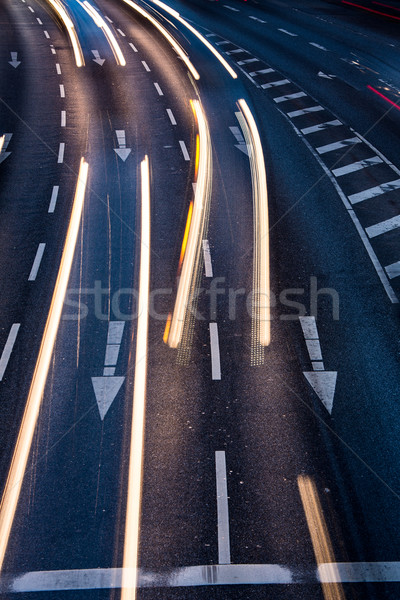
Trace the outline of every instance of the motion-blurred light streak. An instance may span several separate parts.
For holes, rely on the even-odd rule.
[[[77,1],[91,17],[95,23],[103,32],[111,48],[114,55],[116,61],[118,65],[125,66],[126,62],[124,56],[118,43],[111,29],[96,9],[86,0],[82,1],[78,0]]]
[[[2,568],[5,555],[30,453],[33,438],[42,402],[43,395],[60,321],[80,226],[88,173],[88,163],[82,158],[80,166],[74,201],[60,265],[51,303],[26,405],[0,507],[0,571]]]
[[[76,31],[74,25],[65,8],[58,0],[46,0],[54,9],[60,18],[66,28],[71,41],[74,53],[76,64],[79,68],[84,65],[84,59],[83,54]]]

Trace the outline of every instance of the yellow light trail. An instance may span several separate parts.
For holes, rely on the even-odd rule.
[[[76,31],[73,23],[71,19],[65,9],[63,5],[57,0],[47,0],[52,6],[59,16],[66,28],[71,41],[75,57],[76,64],[79,68],[84,65],[84,59],[83,54]]]
[[[160,0],[150,0],[155,4],[167,12],[181,23],[199,39],[212,53],[228,72],[232,78],[236,79],[237,75],[235,71],[231,68],[229,64],[217,50],[210,43],[207,39],[183,18],[182,18],[178,12],[171,8]]]
[[[315,483],[308,475],[298,475],[298,486],[314,551],[317,564],[326,566],[326,563],[336,563],[335,558],[326,522],[323,513]],[[325,600],[345,600],[344,590],[341,584],[336,582],[332,583],[321,583]]]
[[[189,207],[187,219],[183,238],[180,257],[178,267],[178,275],[180,272],[181,268],[185,254],[190,227],[192,217],[193,207],[193,201],[191,201]]]
[[[148,157],[146,156],[141,165],[141,233],[138,312],[133,404],[128,481],[127,506],[126,513],[122,581],[121,600],[135,600],[136,595],[141,503],[144,439],[146,392],[148,340],[149,291],[150,279],[150,182]]]
[[[61,316],[80,226],[88,173],[88,165],[82,157],[71,216],[55,287],[35,368],[21,425],[17,440],[0,507],[0,571],[3,566],[4,559],[19,498],[41,405],[45,386]]]
[[[269,226],[267,180],[262,146],[260,137],[255,120],[245,100],[241,99],[237,102],[245,119],[239,119],[247,142],[250,149],[249,154],[252,175],[255,239],[254,258],[256,262],[254,270],[255,276],[253,283],[253,291],[257,322],[255,327],[258,333],[260,345],[267,346],[270,342],[270,277],[269,254]]]
[[[193,100],[191,103],[197,119],[199,131],[199,163],[192,217],[186,247],[171,324],[168,340],[169,347],[177,348],[182,338],[185,316],[189,307],[190,291],[194,275],[198,267],[201,239],[209,204],[211,191],[212,159],[211,142],[206,119],[199,100]]]
[[[181,47],[169,32],[153,17],[146,11],[131,0],[122,0],[127,4],[136,11],[151,22],[169,42],[173,48],[183,61],[186,65],[196,81],[197,80],[201,79],[197,71],[191,62],[187,55]]]
[[[97,26],[102,30],[113,52],[117,64],[121,66],[125,66],[126,62],[124,56],[118,43],[111,29],[96,9],[86,0],[82,1],[78,0],[77,1],[92,18]]]

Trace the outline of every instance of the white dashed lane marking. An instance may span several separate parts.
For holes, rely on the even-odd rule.
[[[355,138],[350,138],[342,140],[337,142],[324,145],[317,148],[316,147],[316,151],[320,154],[325,154],[337,150],[343,149],[358,143],[361,143],[361,140],[357,137],[353,137]]]
[[[0,360],[0,381],[2,381],[5,372],[15,343],[20,326],[21,324],[17,323],[12,325],[4,348]]]
[[[295,99],[302,98],[300,97],[304,97],[307,95],[303,92],[297,92],[291,94],[282,96],[280,97],[274,98],[274,102],[276,103],[280,103]]]
[[[284,29],[279,28],[278,31],[279,31],[286,34],[287,35],[294,37],[298,37],[297,34],[291,32]]]
[[[310,107],[298,110],[292,111],[287,113],[288,118],[293,118],[305,115],[309,113],[312,113],[325,110],[322,106],[316,105]]]
[[[304,135],[308,135],[317,132],[324,130],[330,127],[338,126],[342,125],[342,121],[336,119],[331,121],[326,122],[313,126],[308,127],[301,129],[301,131]]]
[[[332,173],[336,176],[334,177],[339,177],[347,174],[352,173],[370,166],[378,164],[383,162],[381,158],[377,156],[369,158],[359,161],[357,161],[348,165],[338,168],[332,170]]]
[[[190,157],[188,152],[187,149],[186,145],[184,141],[180,140],[179,143],[185,160],[188,161],[190,160]]]
[[[28,280],[29,281],[35,281],[37,276],[40,265],[44,252],[46,244],[44,243],[40,243],[37,250],[35,257]]]
[[[164,95],[158,83],[155,82],[154,85],[159,95],[162,96]]]
[[[381,185],[373,187],[358,193],[353,194],[348,197],[351,203],[354,204],[361,202],[365,200],[370,199],[375,197],[400,188],[400,178],[391,182],[385,183]]]
[[[282,79],[284,80],[280,80],[263,84],[261,86],[262,89],[268,89],[274,87],[278,87],[283,85],[290,84],[290,81],[286,79]]]

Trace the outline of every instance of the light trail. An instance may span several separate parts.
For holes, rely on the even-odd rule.
[[[5,139],[5,135],[3,134],[0,138],[0,153],[2,152],[4,145]]]
[[[73,23],[66,10],[62,4],[57,0],[47,0],[51,5],[57,13],[62,21],[66,28],[71,41],[74,53],[76,64],[79,68],[84,65],[84,59],[83,54],[76,31]]]
[[[121,66],[125,66],[126,62],[124,56],[118,43],[111,29],[107,24],[103,18],[95,8],[86,0],[82,3],[80,0],[76,0],[82,7],[91,17],[95,23],[103,32],[113,52],[117,64]]]
[[[386,101],[399,111],[400,109],[400,105],[397,103],[393,101],[383,94],[374,88],[370,85],[367,85],[367,88]]]
[[[26,405],[0,507],[0,570],[2,569],[5,555],[29,457],[33,438],[38,418],[60,320],[74,255],[76,243],[80,226],[88,173],[88,165],[82,157],[80,167],[74,201],[60,265],[51,303]]]
[[[177,348],[182,338],[185,317],[190,307],[192,285],[198,268],[201,254],[201,241],[210,202],[212,167],[212,154],[210,137],[206,119],[199,100],[192,100],[191,104],[197,120],[199,132],[199,151],[198,174],[190,226],[177,293],[168,339],[169,347]]]
[[[185,52],[173,37],[157,20],[141,7],[135,3],[131,0],[122,0],[127,4],[136,11],[151,22],[169,42],[172,47],[188,68],[195,80],[199,80],[200,76]]]
[[[249,149],[249,155],[251,170],[253,194],[254,251],[253,266],[253,312],[255,341],[262,346],[270,345],[270,282],[268,197],[266,173],[262,146],[260,137],[255,120],[245,100],[241,99],[237,102],[241,110],[237,115]]]
[[[149,294],[150,276],[150,181],[148,156],[141,162],[141,230],[138,315],[133,404],[129,465],[127,503],[125,530],[121,600],[135,600],[136,595],[141,503],[144,441],[146,392],[148,337]]]
[[[150,0],[155,4],[167,12],[175,18],[197,37],[212,53],[228,72],[232,78],[236,79],[237,75],[235,71],[231,68],[229,64],[223,57],[201,33],[199,32],[183,18],[181,17],[179,13],[164,3],[160,0]]]

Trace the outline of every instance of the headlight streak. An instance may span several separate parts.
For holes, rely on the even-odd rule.
[[[3,134],[0,138],[0,155],[1,153],[2,152],[5,140],[5,135]]]
[[[129,466],[127,502],[125,529],[121,600],[135,600],[136,595],[141,503],[145,417],[147,366],[150,266],[150,181],[148,156],[141,162],[141,229],[138,316],[135,365],[133,404]]]
[[[199,132],[199,146],[198,175],[195,190],[194,201],[186,247],[180,276],[175,304],[168,339],[168,343],[171,348],[177,348],[181,342],[186,317],[191,311],[192,297],[195,291],[194,283],[197,276],[201,254],[201,243],[209,211],[211,191],[212,163],[212,154],[210,136],[204,113],[199,100],[192,100],[191,104],[197,120]]]
[[[178,12],[171,8],[160,0],[150,0],[155,4],[167,12],[181,23],[199,39],[212,53],[228,72],[232,78],[236,79],[237,75],[235,71],[231,68],[229,64],[217,50],[210,43],[207,39],[183,18],[182,18]]]
[[[47,0],[53,7],[56,12],[62,21],[66,28],[71,41],[74,53],[76,64],[79,68],[84,65],[84,59],[83,54],[76,31],[73,23],[71,19],[65,9],[63,5],[57,0]]]
[[[242,111],[236,114],[243,131],[248,146],[251,170],[253,194],[254,249],[253,254],[253,299],[252,322],[252,344],[251,361],[254,366],[263,364],[264,359],[263,346],[270,345],[270,293],[269,238],[268,198],[265,165],[261,141],[255,120],[245,100],[240,99],[237,104]]]
[[[60,321],[80,226],[88,173],[88,165],[82,157],[80,167],[74,201],[60,265],[51,303],[25,409],[0,507],[0,571],[1,571],[22,486],[41,405],[58,329]]]
[[[160,32],[168,41],[172,47],[178,55],[186,65],[195,80],[199,80],[200,76],[195,68],[182,48],[167,30],[153,17],[146,11],[131,0],[122,0],[127,4],[136,11],[151,22]]]
[[[76,0],[84,9],[91,17],[95,23],[103,32],[113,52],[116,61],[118,65],[122,66],[126,66],[126,61],[119,45],[111,29],[96,9],[86,0],[82,3],[80,0]]]

